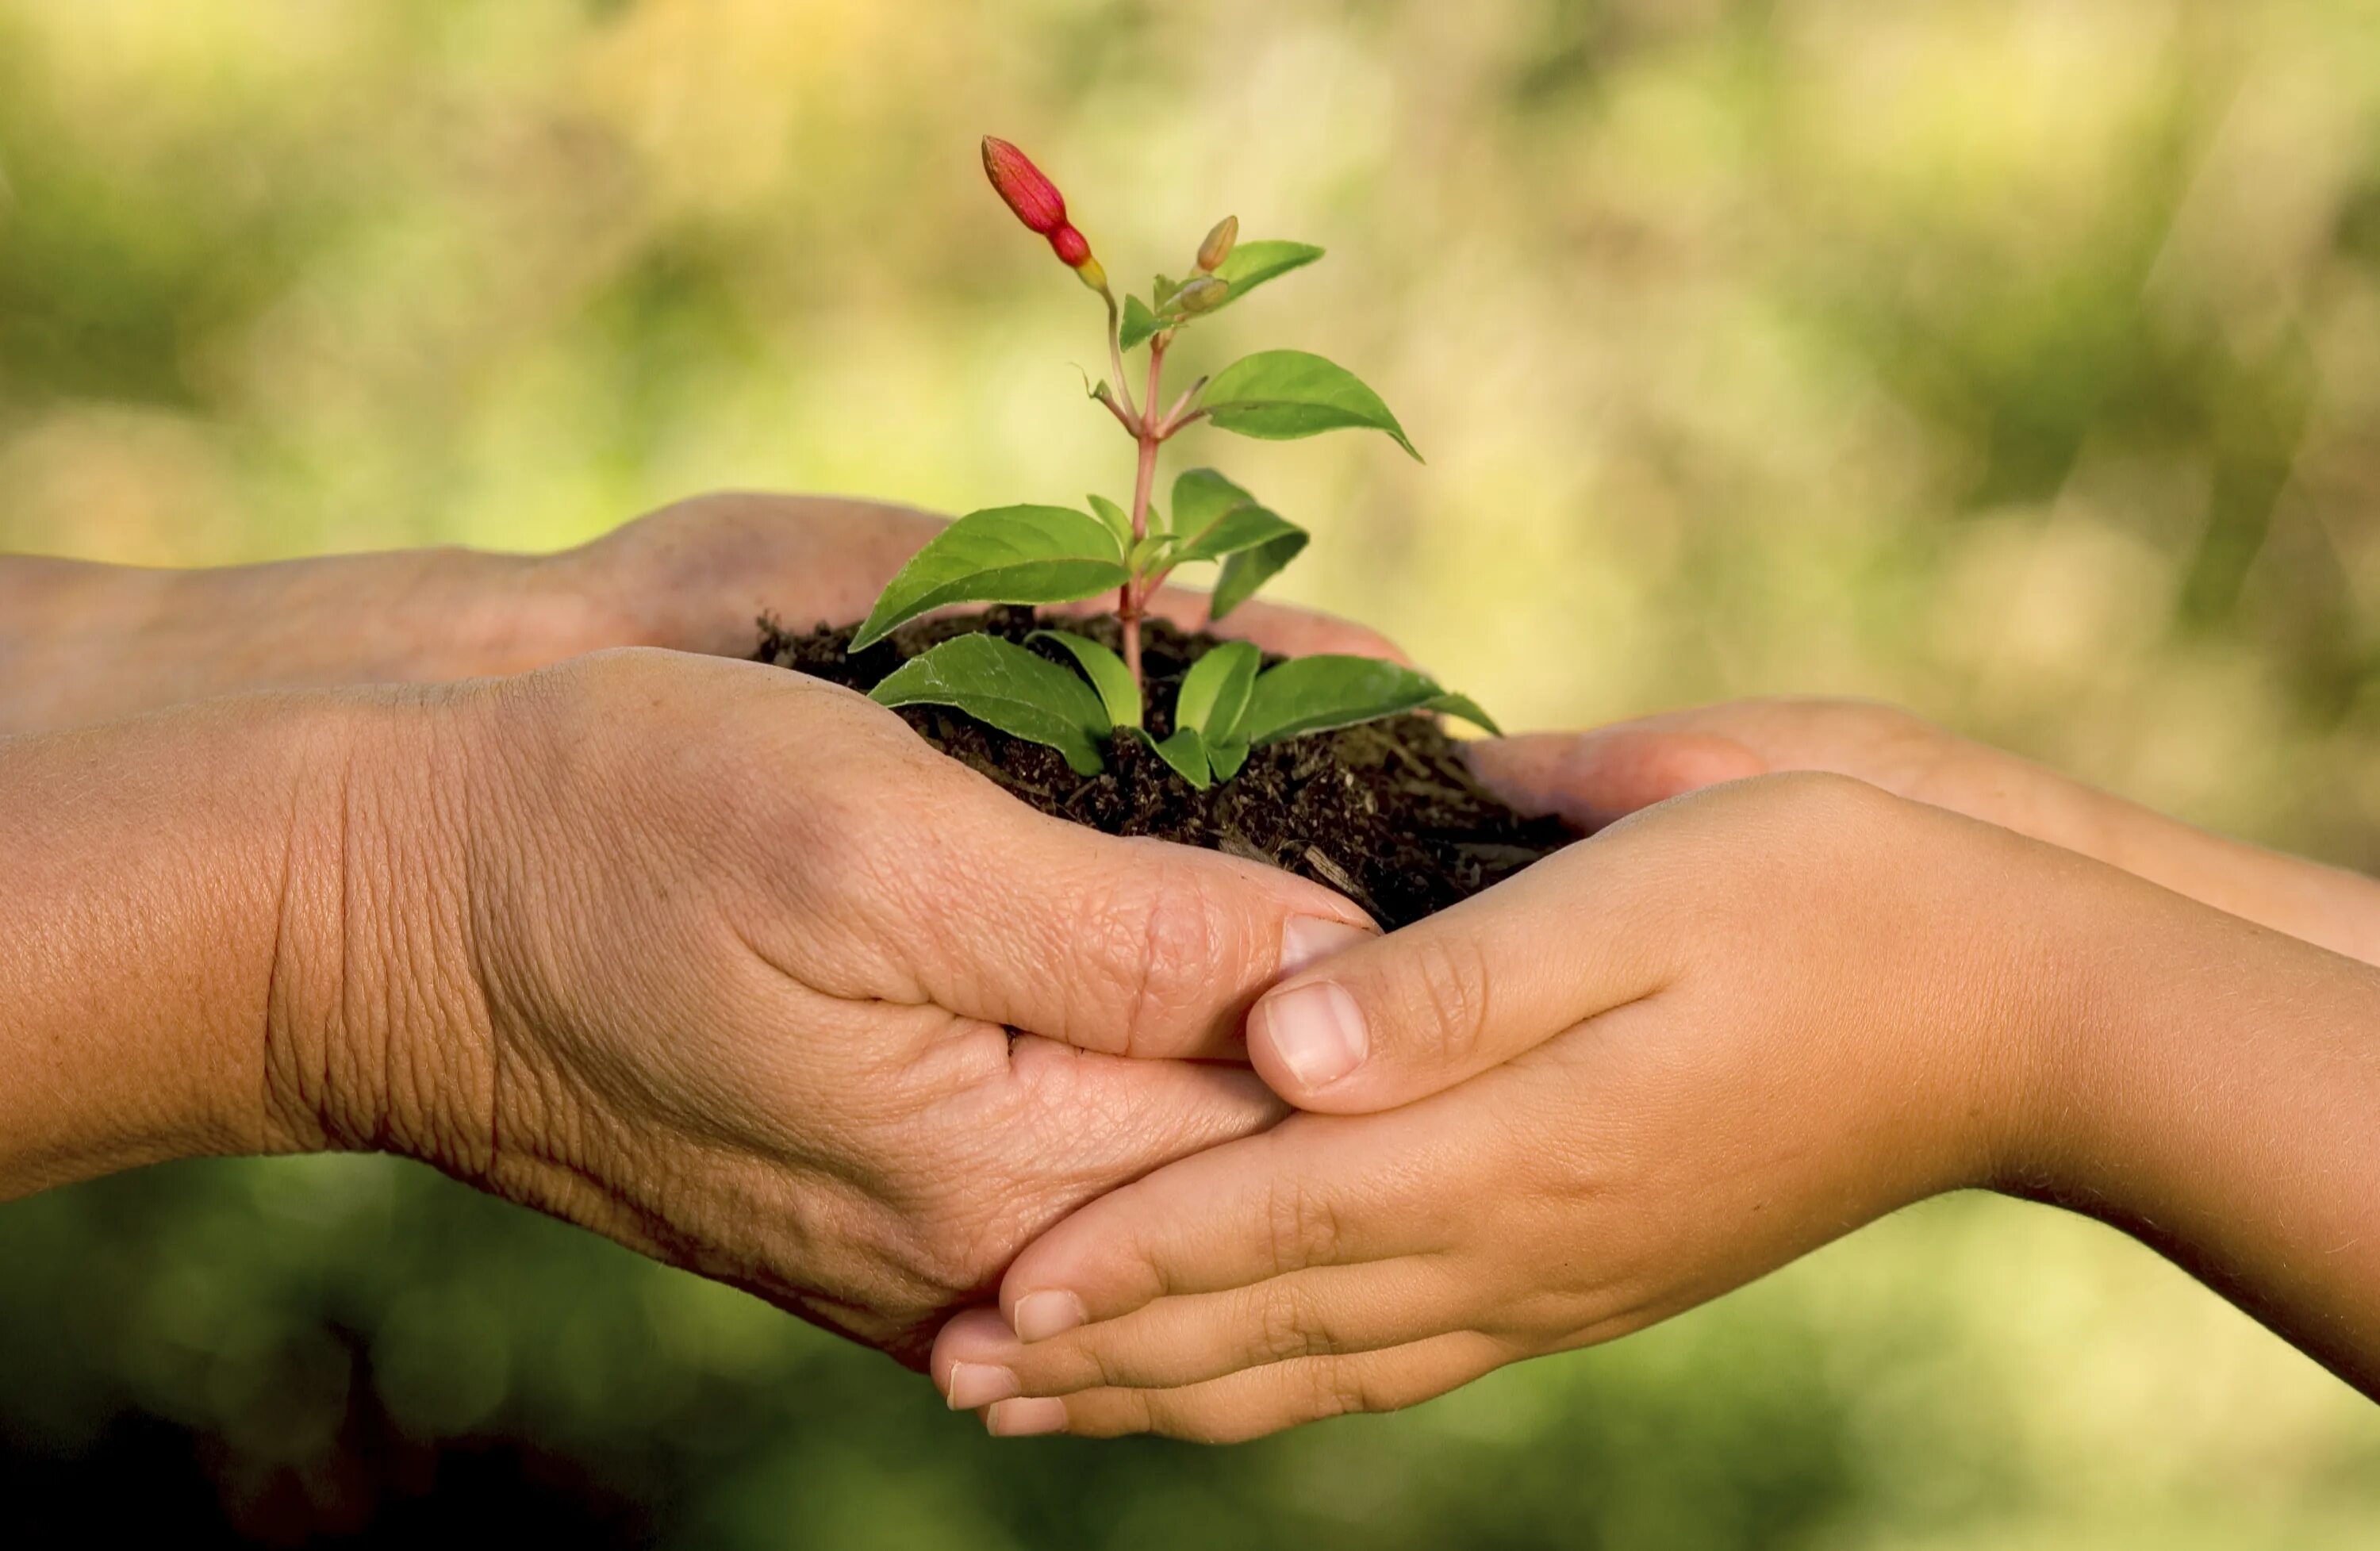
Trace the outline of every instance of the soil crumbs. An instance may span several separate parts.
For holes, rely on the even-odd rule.
[[[1194,789],[1135,737],[1119,737],[1104,746],[1107,769],[1093,777],[1077,776],[1055,750],[1007,735],[951,709],[919,706],[897,711],[929,742],[1042,811],[1118,835],[1148,836],[1197,845],[1284,868],[1339,891],[1391,930],[1459,902],[1580,838],[1560,819],[1525,818],[1483,789],[1434,717],[1415,713],[1256,748],[1240,774],[1204,792]],[[798,636],[766,619],[757,659],[867,692],[909,657],[956,635],[983,630],[1020,644],[1044,624],[1028,608],[996,608],[977,613],[913,622],[855,657],[845,650],[855,628],[820,625]],[[1190,665],[1220,639],[1150,620],[1142,628],[1149,733],[1166,736],[1175,690]],[[1067,622],[1064,627],[1117,648],[1119,626],[1112,615]],[[1073,660],[1044,642],[1030,647],[1070,667]]]

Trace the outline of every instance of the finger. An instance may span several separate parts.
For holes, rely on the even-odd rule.
[[[1018,1256],[1002,1280],[1000,1307],[1011,1328],[1029,1343],[1090,1322],[1114,1319],[1164,1297],[1227,1290],[1311,1266],[1353,1265],[1427,1253],[1452,1242],[1468,1209],[1460,1192],[1442,1187],[1475,1145],[1457,1131],[1417,1112],[1357,1121],[1333,1117],[1297,1117],[1271,1131],[1191,1157],[1099,1198],[1043,1235]]]
[[[1462,1316],[1470,1301],[1439,1259],[1412,1258],[1304,1269],[1220,1292],[1160,1299],[1131,1314],[1030,1343],[1019,1341],[997,1310],[968,1311],[945,1325],[933,1346],[931,1370],[954,1409],[967,1409],[1002,1397],[1064,1395],[1099,1387],[1172,1388],[1219,1378],[1249,1368],[1319,1355],[1342,1355],[1397,1347],[1471,1322]]]
[[[1659,718],[1574,734],[1535,734],[1475,741],[1464,747],[1475,772],[1490,790],[1524,814],[1556,814],[1585,830],[1596,830],[1628,814],[1691,791],[1767,772],[1769,762],[1753,748],[1725,733]]]
[[[1221,621],[1208,622],[1207,596],[1170,588],[1161,590],[1152,601],[1153,610],[1185,629],[1211,629],[1215,635],[1251,641],[1267,650],[1292,657],[1332,653],[1381,658],[1409,666],[1413,660],[1392,641],[1366,626],[1316,611],[1253,601],[1242,604]]]
[[[1122,839],[1038,813],[978,778],[975,795],[933,826],[942,840],[919,859],[904,928],[919,984],[933,1001],[952,1012],[1015,1027],[1084,1048],[1134,1056],[1238,1058],[1240,1024],[1255,997],[1281,975],[1376,934],[1368,916],[1345,898],[1282,870],[1211,852],[1148,839]]]
[[[1679,884],[1706,860],[1690,849],[1645,842],[1645,830],[1623,828],[1575,845],[1467,901],[1387,937],[1358,943],[1266,993],[1248,1014],[1248,1058],[1275,1091],[1300,1108],[1342,1114],[1380,1110],[1443,1091],[1587,1019],[1651,994],[1674,975],[1679,935],[1663,925],[1691,898]]]
[[[1220,1443],[1245,1441],[1299,1424],[1348,1413],[1390,1412],[1419,1403],[1470,1382],[1522,1354],[1489,1337],[1459,1330],[1383,1351],[1306,1358],[1252,1369],[1206,1383],[1172,1389],[1100,1388],[1059,1399],[1024,1398],[1000,1400],[986,1411],[986,1428],[997,1437],[1062,1432],[1091,1437],[1151,1432],[1192,1441]]]

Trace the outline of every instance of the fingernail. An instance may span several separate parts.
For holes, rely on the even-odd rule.
[[[1080,1297],[1065,1290],[1045,1290],[1026,1294],[1016,1300],[1011,1327],[1020,1342],[1034,1342],[1060,1335],[1086,1324],[1087,1312]]]
[[[983,1363],[958,1363],[953,1366],[947,1397],[950,1409],[956,1411],[975,1410],[1016,1397],[1022,1389],[1014,1374],[1007,1368]]]
[[[1310,1089],[1329,1085],[1355,1070],[1367,1053],[1368,1036],[1361,1012],[1351,995],[1334,982],[1319,982],[1267,997],[1254,1011],[1252,1037],[1269,1038],[1277,1056],[1301,1084]]]
[[[1346,923],[1325,917],[1290,917],[1283,928],[1278,975],[1284,977],[1314,963],[1370,938],[1373,934]]]
[[[1067,1414],[1063,1400],[1053,1398],[1004,1399],[990,1407],[986,1419],[987,1431],[991,1436],[1007,1437],[1039,1436],[1062,1431],[1066,1425]]]

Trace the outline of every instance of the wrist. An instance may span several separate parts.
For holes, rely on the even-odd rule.
[[[263,1129],[269,1151],[371,1150],[411,1156],[468,1178],[485,1171],[492,1147],[494,1040],[474,955],[476,930],[470,871],[471,806],[482,790],[470,752],[481,696],[470,690],[383,691],[323,698],[308,731],[292,816],[264,1039]]]

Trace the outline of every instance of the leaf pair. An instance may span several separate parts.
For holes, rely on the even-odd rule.
[[[851,650],[870,647],[902,624],[938,607],[961,602],[1049,604],[1081,600],[1120,588],[1126,579],[1192,562],[1221,563],[1211,617],[1226,615],[1300,551],[1309,537],[1212,469],[1185,472],[1174,484],[1172,531],[1158,525],[1135,545],[1125,512],[1103,496],[1088,498],[1096,517],[1069,508],[1020,504],[971,513],[949,526],[906,563],[884,590],[854,636]]]
[[[1223,642],[1193,663],[1176,697],[1173,732],[1160,742],[1144,732],[1142,697],[1121,659],[1102,645],[1069,633],[1042,631],[1030,639],[1049,639],[1073,656],[1087,679],[1026,648],[983,633],[956,636],[905,662],[870,693],[887,707],[929,703],[952,707],[1014,736],[1058,749],[1077,775],[1093,776],[1104,767],[1098,746],[1123,731],[1140,736],[1183,778],[1198,790],[1238,774],[1253,747],[1419,709],[1450,712],[1496,733],[1494,721],[1469,698],[1445,691],[1428,676],[1393,662],[1354,656],[1323,655],[1293,660],[1259,673],[1260,652],[1247,642]]]
[[[1284,240],[1254,240],[1236,244],[1211,276],[1227,287],[1221,301],[1207,307],[1201,314],[1191,314],[1176,305],[1182,288],[1160,276],[1152,293],[1154,306],[1128,295],[1123,305],[1120,339],[1123,349],[1131,350],[1166,328],[1178,326],[1193,316],[1209,314],[1237,300],[1258,286],[1322,258],[1325,250],[1314,245]]]

